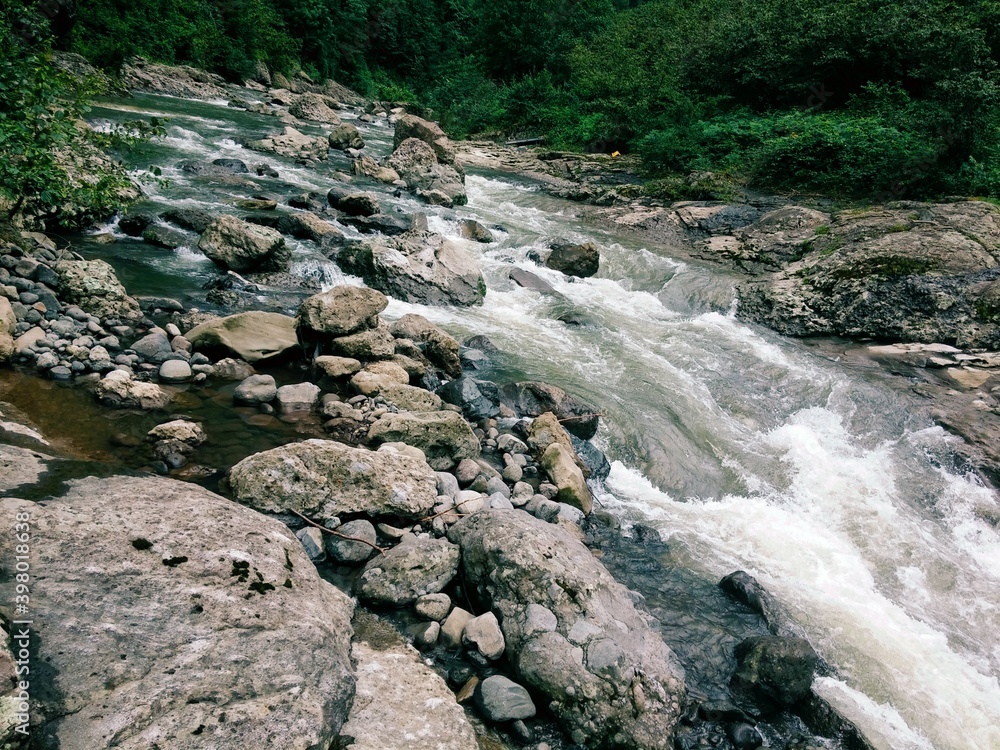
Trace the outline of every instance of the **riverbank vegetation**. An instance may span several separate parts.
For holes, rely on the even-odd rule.
[[[881,200],[953,193],[1000,196],[1000,74],[1000,7],[990,2],[955,3],[944,0],[548,0],[97,0],[79,3],[59,43],[107,69],[119,66],[133,54],[168,63],[192,63],[236,80],[252,75],[259,61],[286,74],[300,68],[314,77],[331,77],[374,97],[417,103],[429,109],[453,135],[544,136],[554,148],[638,153],[653,176],[708,171],[764,190],[807,191]]]

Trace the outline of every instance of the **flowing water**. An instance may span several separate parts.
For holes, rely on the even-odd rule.
[[[837,676],[818,678],[814,688],[862,728],[877,747],[898,750],[999,750],[1000,739],[1000,534],[976,515],[976,507],[996,507],[997,497],[965,473],[950,449],[951,437],[918,414],[908,396],[870,370],[850,370],[801,343],[740,322],[732,315],[734,278],[721,271],[674,259],[671,248],[640,243],[580,219],[580,208],[507,176],[479,173],[468,175],[469,205],[453,211],[428,207],[375,186],[389,210],[429,212],[431,229],[463,243],[479,259],[489,289],[484,306],[468,309],[423,307],[391,301],[386,317],[418,311],[457,336],[486,334],[500,349],[488,378],[531,378],[554,383],[598,406],[604,417],[596,441],[614,462],[599,502],[626,521],[656,527],[686,574],[710,584],[737,568],[750,572],[781,602],[790,621],[835,669]],[[224,104],[146,96],[108,103],[94,115],[120,122],[139,114],[168,116],[167,137],[135,156],[137,170],[159,165],[162,178],[145,180],[150,203],[133,210],[158,210],[175,204],[235,212],[231,201],[261,192],[280,198],[310,189],[324,194],[349,161],[338,154],[315,169],[243,149],[238,142],[279,129],[276,120],[227,108]],[[118,245],[85,245],[85,254],[108,258],[132,293],[168,295],[205,308],[201,284],[218,273],[197,251],[193,233],[190,245],[168,252],[122,237]],[[597,241],[603,249],[600,275],[573,281],[529,262],[528,252],[556,238]],[[221,184],[179,172],[177,161],[221,157],[272,165],[281,179],[251,178],[258,187]],[[295,271],[325,284],[354,283],[306,242],[293,242]],[[501,228],[494,244],[480,245],[459,239],[457,218],[470,218]],[[562,297],[547,296],[515,286],[507,274],[516,265],[547,279]],[[360,128],[371,150],[384,156],[391,147],[391,131],[385,121]],[[569,312],[581,325],[560,322]]]

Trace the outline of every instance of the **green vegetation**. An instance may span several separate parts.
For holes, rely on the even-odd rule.
[[[301,69],[314,77],[332,77],[373,97],[414,102],[430,110],[453,135],[544,135],[554,148],[637,153],[665,196],[715,195],[710,186],[744,185],[765,190],[805,191],[882,200],[941,194],[1000,195],[1000,4],[983,0],[957,3],[947,0],[745,0],[90,0],[78,3],[76,22],[60,43],[105,67],[116,67],[136,53],[163,62],[196,64],[235,80],[252,74],[260,62],[286,74]]]

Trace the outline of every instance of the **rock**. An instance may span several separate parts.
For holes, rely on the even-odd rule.
[[[158,371],[158,378],[165,383],[183,383],[189,381],[193,376],[193,372],[190,364],[186,360],[172,359],[162,363]]]
[[[154,221],[154,217],[147,214],[131,214],[120,217],[118,224],[118,228],[125,234],[132,237],[140,237],[148,226]]]
[[[448,383],[439,390],[441,398],[454,405],[461,407],[464,415],[472,421],[497,417],[500,413],[500,388],[492,382],[477,380],[468,376],[463,376]]]
[[[428,620],[440,622],[445,620],[449,613],[452,605],[450,597],[446,594],[440,593],[419,596],[415,603],[415,610],[417,615]]]
[[[377,195],[373,193],[353,191],[334,187],[328,193],[328,202],[334,208],[351,216],[369,217],[381,213],[381,206]]]
[[[479,441],[466,421],[458,413],[447,411],[414,414],[404,413],[382,415],[369,429],[368,438],[371,443],[400,442],[417,447],[424,451],[431,466],[438,470],[447,470],[458,460],[475,457],[481,453]]]
[[[249,211],[274,211],[277,207],[277,202],[271,199],[256,198],[254,199],[242,199],[235,202],[236,207]]]
[[[409,232],[415,228],[412,217],[392,214],[377,214],[370,217],[354,217],[347,215],[339,217],[340,223],[353,227],[363,234],[380,234],[388,236],[397,236]]]
[[[175,207],[165,211],[160,214],[160,218],[175,224],[181,227],[201,234],[205,232],[215,219],[211,213],[202,209]]]
[[[192,446],[197,446],[205,442],[207,438],[203,429],[199,423],[185,420],[174,420],[156,426],[147,433],[149,437],[155,440],[177,440]]]
[[[0,297],[0,362],[4,362],[13,356],[15,349],[14,333],[17,325],[17,320],[9,301],[4,297]]]
[[[308,516],[322,518],[353,513],[364,513],[370,516],[398,516],[406,518],[421,518],[432,509],[436,501],[436,476],[426,463],[396,452],[375,452],[332,441],[312,439],[249,456],[231,469],[229,480],[235,499],[258,510],[275,513],[293,510]]]
[[[581,470],[574,460],[574,453],[567,451],[565,447],[558,443],[553,443],[543,453],[539,463],[558,490],[557,500],[582,510],[586,515],[592,511],[592,497]]]
[[[379,182],[387,184],[392,184],[400,180],[400,176],[395,170],[380,164],[373,157],[364,156],[353,161],[352,169],[353,173],[357,175],[369,177]]]
[[[244,145],[249,149],[262,152],[274,153],[292,159],[317,160],[326,160],[329,150],[329,143],[327,139],[322,137],[313,137],[305,135],[291,126],[286,126],[281,134],[273,135],[264,139],[247,141]]]
[[[677,660],[650,625],[649,618],[636,610],[629,591],[617,583],[581,542],[556,525],[544,523],[525,513],[487,509],[458,521],[448,532],[448,538],[461,546],[465,593],[497,614],[517,673],[528,686],[549,698],[549,708],[575,743],[595,747],[639,747],[660,750],[672,749],[674,732],[684,700],[683,671]],[[541,608],[555,616],[555,629],[541,631],[532,623],[552,624],[550,617],[538,618]]]
[[[463,711],[443,679],[423,663],[417,651],[407,644],[375,647],[361,640],[352,647],[352,657],[357,667],[356,697],[347,722],[341,731],[342,736],[351,738],[350,750],[387,750],[393,748],[411,750],[478,750],[476,736]]]
[[[252,311],[208,321],[188,331],[185,336],[197,352],[205,352],[210,357],[235,357],[252,364],[291,356],[299,351],[294,318],[276,313]]]
[[[111,371],[101,380],[95,384],[95,394],[100,401],[106,405],[117,408],[152,410],[165,408],[171,399],[171,395],[155,384],[133,380],[131,372],[116,369]]]
[[[14,490],[23,485],[36,484],[47,470],[47,464],[51,457],[28,449],[0,443],[0,492],[8,492]],[[0,428],[5,432],[11,431],[7,427],[13,423],[0,423]]]
[[[130,347],[134,351],[142,358],[148,360],[155,360],[158,356],[172,352],[170,342],[165,333],[161,330],[157,329],[134,342]]]
[[[304,382],[296,384],[286,385],[277,389],[276,397],[279,413],[286,414],[297,412],[310,412],[314,410],[320,399],[321,389],[313,383]]]
[[[422,141],[430,146],[439,162],[454,165],[455,161],[455,152],[446,135],[437,123],[430,122],[410,114],[405,114],[396,120],[394,135],[394,149],[398,149],[403,142],[410,138],[415,138]]]
[[[231,269],[238,272],[257,271],[287,271],[289,267],[290,253],[280,233],[272,229],[249,223],[235,217],[226,215],[215,220],[202,235],[198,245],[202,252],[223,269]]]
[[[142,234],[143,240],[148,244],[167,249],[173,250],[189,243],[188,237],[182,233],[164,226],[151,225]]]
[[[225,100],[229,98],[224,86],[225,82],[221,77],[192,67],[158,64],[136,57],[128,61],[122,68],[120,76],[122,86],[128,90],[145,91],[191,99],[218,100]]]
[[[190,483],[154,478],[110,477],[71,481],[63,496],[46,506],[15,499],[0,500],[0,516],[12,529],[19,511],[32,514],[33,561],[48,573],[34,582],[32,609],[35,658],[49,670],[49,679],[32,681],[33,713],[44,724],[47,741],[64,748],[147,747],[243,749],[270,745],[291,748],[328,747],[339,734],[355,690],[349,654],[353,601],[320,578],[292,533],[283,525]],[[13,535],[0,541],[3,559],[13,559]],[[5,599],[13,596],[14,579],[1,585]]]
[[[315,214],[308,211],[303,211],[287,215],[280,218],[277,223],[276,229],[284,234],[300,239],[305,239],[320,242],[343,237],[343,233],[339,229]]]
[[[310,342],[317,340],[327,341],[331,338],[339,337],[374,328],[378,325],[378,316],[387,306],[388,300],[382,293],[375,290],[348,285],[341,285],[322,293],[311,296],[301,305],[296,316],[296,324],[300,337]]]
[[[276,397],[278,390],[273,375],[257,374],[248,377],[241,382],[234,391],[234,400],[239,403],[255,405],[272,402]]]
[[[547,412],[552,412],[567,431],[583,440],[588,440],[596,434],[599,418],[597,408],[575,397],[571,396],[558,387],[543,383],[526,381],[507,385],[502,388],[503,403],[519,415],[537,417]]]
[[[326,558],[326,554],[323,537],[323,532],[315,527],[308,526],[296,532],[296,536],[300,541],[309,559],[315,563],[323,562]]]
[[[338,535],[327,535],[326,542],[326,550],[332,559],[341,563],[362,563],[366,561],[376,552],[374,548],[377,538],[375,527],[367,520],[360,519],[348,522],[340,526],[335,530]],[[365,541],[352,541],[352,539],[359,539]],[[343,537],[352,537],[348,539]]]
[[[815,671],[821,663],[819,658],[808,642],[800,638],[787,638],[775,636],[754,636],[743,641],[735,648],[738,665],[731,682],[735,689],[749,693],[761,709],[767,711],[777,711],[791,706],[809,695]]]
[[[583,471],[585,477],[589,477],[602,482],[610,475],[611,465],[606,455],[591,442],[582,440],[574,435],[569,435],[574,451],[574,458]]]
[[[468,645],[476,649],[483,656],[491,660],[496,660],[503,655],[505,648],[505,641],[496,617],[491,611],[480,616],[471,618],[466,624],[463,635],[463,641]]]
[[[502,722],[526,719],[534,717],[536,713],[536,709],[527,690],[503,675],[493,675],[485,679],[480,685],[477,694],[477,704],[487,719],[494,722]]]
[[[334,110],[330,108],[325,97],[314,93],[305,93],[298,97],[289,108],[289,113],[300,119],[333,124],[337,126],[341,125],[341,120]]]
[[[395,406],[401,411],[417,413],[440,412],[443,406],[443,402],[439,396],[424,389],[407,385],[391,384],[380,388],[379,393],[386,403]]]
[[[242,381],[256,373],[254,369],[249,363],[242,360],[230,358],[224,358],[216,363],[213,367],[212,376],[224,380],[233,381],[237,380]]]
[[[477,264],[470,254],[456,244],[440,236],[427,233],[412,233],[398,237],[379,237],[344,248],[335,260],[345,271],[361,276],[368,285],[403,301],[433,305],[473,305],[481,303],[486,291],[485,283]]]
[[[125,290],[118,280],[112,267],[103,260],[90,261],[64,261],[57,264],[54,269],[59,276],[59,293],[64,302],[76,304],[86,312],[101,318],[112,318],[131,320],[141,317],[141,312],[138,304]]]
[[[472,614],[462,608],[455,606],[442,624],[441,639],[445,645],[451,647],[461,646],[465,627],[468,622],[472,618]]]
[[[439,192],[446,198],[444,205],[465,205],[468,200],[463,177],[452,165],[439,163],[436,155],[431,146],[415,138],[409,138],[402,142],[387,161],[387,165],[398,173],[411,189],[419,194]]]
[[[546,259],[545,263],[547,267],[561,272],[567,275],[586,278],[593,276],[599,271],[600,251],[597,245],[591,242],[578,245],[570,244],[558,244],[552,246],[552,251]]]
[[[459,355],[460,346],[456,339],[424,317],[418,314],[407,313],[389,326],[394,337],[414,341],[421,345],[421,350],[428,360],[450,377],[460,377],[462,370]]]
[[[491,231],[477,221],[470,219],[464,219],[459,222],[459,232],[463,238],[473,240],[482,243],[491,243],[496,241]]]
[[[422,595],[441,592],[451,581],[457,572],[460,554],[458,547],[444,539],[414,538],[404,539],[400,544],[367,563],[358,583],[358,595],[366,601],[374,604],[400,606],[411,603]]]
[[[335,379],[341,379],[352,375],[360,371],[362,365],[360,361],[356,359],[346,357],[328,356],[315,357],[313,361],[314,366],[327,377]]]
[[[327,137],[331,148],[343,151],[349,149],[359,150],[365,147],[365,143],[357,128],[349,123],[343,123],[334,128]]]

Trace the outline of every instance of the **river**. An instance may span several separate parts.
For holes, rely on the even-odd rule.
[[[818,678],[814,688],[857,724],[877,747],[898,750],[998,750],[1000,744],[1000,534],[976,515],[976,507],[996,507],[997,496],[964,472],[947,433],[918,414],[911,396],[871,369],[851,369],[805,343],[738,322],[732,313],[734,277],[717,269],[676,259],[677,248],[646,245],[581,219],[580,207],[506,175],[469,173],[469,205],[453,210],[434,208],[369,185],[392,210],[428,212],[431,229],[463,243],[478,258],[489,286],[484,305],[472,308],[428,308],[391,301],[386,318],[418,311],[459,338],[486,334],[501,351],[485,378],[533,378],[555,384],[597,405],[604,416],[595,442],[609,454],[614,466],[598,500],[624,520],[655,527],[669,547],[672,562],[709,584],[737,568],[750,572],[780,601],[789,620],[836,670],[836,676]],[[279,199],[308,190],[325,193],[350,160],[334,151],[329,162],[312,169],[241,148],[240,141],[277,131],[275,119],[228,108],[224,102],[192,102],[168,97],[142,96],[95,107],[93,117],[121,121],[140,115],[169,117],[166,137],[140,150],[133,159],[150,201],[133,210],[161,210],[169,204],[236,212],[231,202],[259,191]],[[131,293],[169,295],[190,304],[205,300],[201,285],[218,272],[196,249],[196,239],[172,252],[120,236],[117,245],[82,244],[86,255],[110,260]],[[595,279],[571,280],[528,261],[528,252],[557,238],[601,244],[601,271]],[[223,157],[272,165],[281,178],[252,178],[259,188],[214,183],[176,169],[178,160]],[[307,242],[292,241],[296,272],[330,284],[360,281],[346,277]],[[458,217],[504,228],[488,246],[459,239]],[[383,156],[391,150],[392,128],[384,121],[358,125],[371,151]],[[517,265],[552,283],[562,299],[517,287],[507,275]],[[162,169],[158,179],[145,170],[151,164]],[[581,325],[562,323],[568,312]]]

